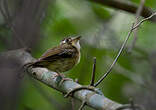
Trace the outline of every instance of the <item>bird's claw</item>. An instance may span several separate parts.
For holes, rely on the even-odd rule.
[[[54,76],[57,77],[58,83],[58,85],[63,85],[61,84],[65,81],[74,81],[72,79],[68,78],[65,77],[65,75],[58,73]]]

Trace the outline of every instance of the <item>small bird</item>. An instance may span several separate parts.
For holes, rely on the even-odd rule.
[[[65,72],[71,69],[77,64],[79,63],[80,59],[80,46],[79,41],[81,37],[82,36],[78,36],[76,37],[69,37],[62,40],[59,45],[53,48],[47,50],[37,61],[28,63],[25,65],[27,68],[32,67],[43,67],[55,72],[60,76],[62,77],[61,82],[58,84],[62,84],[62,82],[66,80],[71,80],[69,79],[64,77],[60,72]],[[80,88],[85,89],[83,88],[95,91],[95,89],[96,88],[87,86],[89,87],[81,86],[83,87],[77,87],[80,89],[74,89],[68,93],[66,94],[68,95],[73,93],[73,92],[81,90],[82,89]]]
[[[50,49],[49,49],[36,61],[27,65],[30,67],[30,66],[33,67],[44,67],[50,70],[58,73],[59,74],[61,72],[65,72],[71,69],[77,64],[79,63],[80,59],[80,46],[79,41],[81,37],[82,36],[79,36],[75,37],[69,37],[64,39],[59,43],[61,44],[55,47]]]

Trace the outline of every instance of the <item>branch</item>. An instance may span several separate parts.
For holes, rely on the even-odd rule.
[[[75,82],[71,81],[65,81],[61,84],[63,85],[59,85],[59,81],[60,81],[58,76],[57,73],[50,71],[45,68],[31,68],[27,71],[31,71],[29,73],[29,75],[45,84],[52,88],[56,89],[58,91],[63,93],[67,93],[72,90],[79,87],[81,87],[83,86]],[[77,91],[72,97],[76,99],[81,100],[82,102],[86,101],[86,105],[87,105],[95,109],[100,110],[116,110],[118,108],[123,106],[124,105],[115,102],[109,99],[102,95],[101,95],[89,90],[79,90],[81,91]],[[15,50],[4,53],[1,54],[1,58],[3,56],[10,58],[14,58],[18,59],[21,64],[22,65],[27,64],[25,63],[31,62],[35,60],[30,54],[23,49],[18,49],[20,50]],[[126,109],[129,110],[131,109]]]
[[[90,84],[90,86],[94,86],[95,77],[96,65],[96,57],[94,57],[93,60],[93,64],[92,77]]]
[[[96,57],[94,57],[93,60],[93,65],[92,76],[90,84],[90,86],[94,86],[95,75],[96,67]],[[83,101],[79,109],[80,110],[81,110],[85,107],[86,103],[86,101]]]
[[[138,8],[138,5],[135,4],[131,2],[125,1],[127,2],[124,2],[120,0],[93,0],[92,2],[100,3],[100,4],[104,5],[117,9],[123,10],[130,13],[135,14]],[[143,7],[142,11],[141,16],[145,18],[149,16],[153,13],[152,9],[151,9],[148,7],[143,6]],[[150,19],[147,19],[154,22],[156,22],[156,16]]]
[[[146,0],[140,0],[140,4],[137,10],[136,15],[136,25],[139,21],[139,19],[141,12],[142,12],[145,1]],[[138,37],[138,32],[139,28],[137,28],[134,32],[134,37],[132,43],[129,48],[128,52],[131,53],[133,48],[134,48],[135,45]]]
[[[156,12],[154,13],[148,17],[143,19],[135,25],[134,24],[136,23],[133,23],[131,28],[130,31],[129,31],[127,36],[126,37],[126,38],[123,43],[120,49],[119,50],[119,51],[115,58],[113,62],[107,71],[94,85],[94,87],[98,86],[108,75],[110,73],[117,61],[125,47],[130,36],[133,31],[138,28],[141,24],[147,20],[151,19],[152,17],[156,15]]]
[[[107,71],[94,85],[95,87],[99,85],[108,75],[112,70],[117,61],[121,54],[130,36],[131,35],[134,24],[133,24],[131,29],[128,34],[126,38],[119,51],[116,57],[115,58],[115,59],[108,70]]]
[[[12,22],[10,16],[8,6],[8,1],[7,0],[4,0],[0,1],[0,12],[2,15],[6,23],[7,23],[11,30],[14,34],[15,39],[18,41],[19,45],[19,46],[24,47],[26,47],[25,43],[20,39],[18,35]],[[3,10],[2,6],[3,4],[4,8]]]

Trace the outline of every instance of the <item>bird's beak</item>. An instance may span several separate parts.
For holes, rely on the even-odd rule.
[[[78,36],[74,38],[73,41],[74,42],[76,43],[77,42],[80,40],[81,36]]]

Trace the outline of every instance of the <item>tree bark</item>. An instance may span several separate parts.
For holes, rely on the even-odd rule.
[[[49,69],[43,68],[31,68],[29,69],[28,70],[28,74],[39,81],[40,81],[45,84],[52,88],[56,89],[58,91],[63,93],[67,93],[72,90],[78,87],[79,87],[83,86],[73,81],[65,81],[60,85],[59,86],[60,80],[59,76],[57,76],[57,73],[47,70]],[[79,100],[83,102],[86,101],[86,104],[91,107],[98,110],[116,110],[118,108],[123,106],[123,105],[113,101],[107,98],[103,95],[97,93],[90,90],[82,90],[75,92],[73,96],[70,97],[72,97]],[[2,54],[1,52],[0,57],[6,56],[5,57],[18,59],[18,60],[22,66],[23,65],[29,62],[35,61],[35,59],[24,49],[20,49],[16,50],[10,51],[3,53]],[[130,109],[125,109],[128,110]]]

